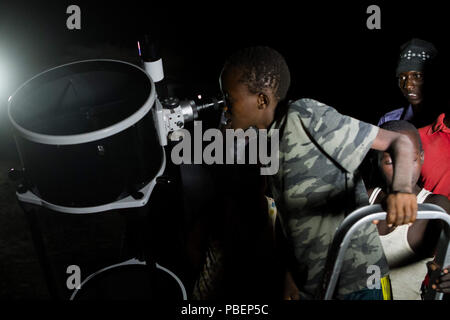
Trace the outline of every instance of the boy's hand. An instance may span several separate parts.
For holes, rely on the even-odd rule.
[[[388,195],[384,204],[383,205],[387,213],[386,222],[389,227],[394,226],[398,226],[404,224],[412,223],[416,220],[417,212],[418,208],[416,195],[412,193],[395,192]],[[379,222],[375,219],[374,223],[376,224]]]
[[[435,283],[430,283],[432,289],[438,292],[446,293],[450,293],[450,266],[445,267],[442,271],[443,274],[438,277],[434,282]],[[434,272],[439,272],[440,268],[440,266],[434,262],[430,262],[426,264],[428,268],[428,273],[430,274]]]

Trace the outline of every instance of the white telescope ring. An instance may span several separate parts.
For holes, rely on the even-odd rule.
[[[141,68],[130,63],[118,60],[108,59],[93,59],[89,60],[85,60],[69,63],[46,70],[33,77],[20,86],[11,96],[8,101],[8,116],[11,123],[21,136],[28,140],[39,143],[51,145],[71,145],[85,143],[95,141],[109,137],[118,133],[132,126],[142,119],[151,109],[156,99],[156,92],[154,83],[149,75]],[[111,126],[94,131],[86,133],[71,135],[50,135],[37,133],[26,129],[19,125],[13,118],[11,114],[11,106],[15,96],[19,91],[33,80],[47,72],[71,65],[86,62],[100,62],[98,61],[115,62],[129,65],[141,71],[150,82],[151,86],[150,94],[143,106],[129,117]]]

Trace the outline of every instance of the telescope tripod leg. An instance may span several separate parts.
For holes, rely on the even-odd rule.
[[[156,276],[157,272],[155,254],[153,246],[154,241],[151,227],[152,225],[149,221],[149,215],[147,205],[142,207],[134,208],[124,214],[126,228],[125,228],[124,245],[125,249],[123,249],[122,255],[126,255],[127,259],[133,257],[140,261],[145,262],[145,267],[148,272],[148,286],[150,289],[148,292],[150,300],[157,298],[157,294],[155,290],[157,282]]]
[[[42,231],[39,225],[38,213],[38,209],[36,208],[29,207],[19,202],[25,214],[29,226],[33,244],[38,258],[39,263],[44,274],[44,276],[50,297],[55,300],[61,300],[61,296],[57,284],[55,271],[52,266],[48,252],[46,249]]]
[[[149,298],[152,300],[156,300],[158,296],[156,291],[157,285],[157,269],[156,264],[154,242],[155,244],[154,234],[148,208],[149,207],[145,206],[137,209],[138,215],[143,218],[143,225],[144,227],[140,229],[141,233],[142,245],[142,254],[149,277]]]
[[[125,225],[125,232],[123,242],[121,255],[125,256],[127,258],[134,257],[142,261],[144,260],[143,249],[144,241],[143,234],[142,230],[145,217],[134,209],[125,209],[128,210],[124,213]]]

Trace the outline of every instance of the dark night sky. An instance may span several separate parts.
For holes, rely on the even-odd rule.
[[[24,81],[47,68],[80,58],[137,58],[136,41],[139,34],[150,31],[160,37],[166,75],[183,83],[194,91],[214,92],[218,90],[218,77],[223,61],[231,52],[240,47],[260,44],[272,46],[284,55],[290,67],[292,76],[291,98],[311,97],[332,105],[341,112],[375,123],[381,114],[405,103],[397,87],[394,71],[400,45],[414,36],[434,42],[444,57],[448,54],[447,34],[450,28],[442,3],[423,2],[419,5],[402,3],[401,7],[379,1],[339,2],[333,4],[321,1],[249,2],[237,1],[180,2],[166,1],[127,2],[59,1],[53,3],[46,1],[31,4],[7,0],[0,3],[0,70],[1,74],[0,107],[0,143],[10,139],[6,128],[6,98]],[[67,30],[66,25],[66,7],[75,3],[81,7],[81,30]],[[366,7],[371,4],[378,4],[381,9],[381,30],[367,30],[366,25]]]

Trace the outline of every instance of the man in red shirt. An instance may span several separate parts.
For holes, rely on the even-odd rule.
[[[426,189],[434,193],[445,195],[450,199],[450,114],[441,113],[433,124],[427,126],[420,129],[419,130],[425,153],[425,160],[421,171],[420,184]]]

